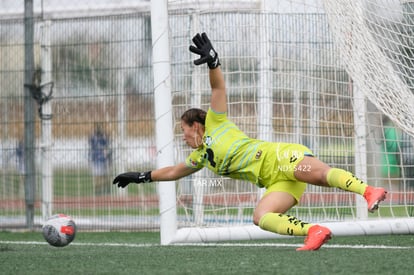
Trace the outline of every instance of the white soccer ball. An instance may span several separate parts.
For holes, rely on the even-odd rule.
[[[42,230],[43,236],[48,243],[53,246],[59,247],[63,247],[67,245],[73,241],[75,237],[77,229],[76,225],[72,218],[64,214],[57,214],[48,218],[44,224],[43,223]]]

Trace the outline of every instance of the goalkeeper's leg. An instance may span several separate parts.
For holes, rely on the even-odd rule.
[[[297,250],[317,250],[326,242],[331,238],[331,233],[329,229],[325,227],[311,224],[301,221],[293,216],[282,214],[285,212],[297,203],[296,197],[288,192],[275,191],[269,192],[269,190],[260,201],[255,210],[253,219],[255,224],[261,226],[259,227],[265,230],[283,235],[302,236],[307,236],[305,240],[305,245]]]
[[[301,167],[306,167],[310,168],[306,170],[302,169],[297,169],[294,173],[295,178],[301,181],[316,185],[330,187],[336,187],[343,190],[363,195],[367,202],[369,211],[371,212],[377,209],[380,202],[385,200],[387,191],[383,188],[370,186],[349,172],[342,169],[332,168],[318,159],[313,157],[305,156],[303,160],[296,166]]]

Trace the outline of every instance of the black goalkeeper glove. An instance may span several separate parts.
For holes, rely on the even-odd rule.
[[[143,183],[152,182],[151,174],[151,170],[147,172],[128,172],[120,174],[113,180],[113,184],[117,184],[119,188],[120,187],[125,188],[129,183],[133,182],[139,184],[139,183]]]
[[[198,32],[193,38],[192,40],[196,46],[195,48],[192,44],[189,48],[189,50],[193,53],[200,55],[199,59],[194,60],[194,64],[196,65],[200,65],[206,63],[210,69],[214,69],[218,67],[220,64],[217,52],[214,49],[209,39],[206,34],[207,33],[202,33],[201,36]]]

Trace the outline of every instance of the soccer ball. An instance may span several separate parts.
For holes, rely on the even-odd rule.
[[[44,224],[43,223],[42,230],[43,236],[48,243],[53,246],[58,247],[63,247],[67,245],[73,241],[75,237],[77,228],[75,223],[70,216],[63,214],[57,214],[48,218]]]

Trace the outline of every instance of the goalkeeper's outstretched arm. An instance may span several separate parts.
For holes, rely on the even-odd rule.
[[[212,90],[210,106],[216,112],[222,113],[227,112],[227,104],[226,91],[224,78],[220,67],[218,67],[214,69],[210,69],[209,75],[210,79],[210,82]]]
[[[174,166],[170,166],[157,169],[152,171],[142,172],[128,172],[120,174],[113,179],[113,184],[115,184],[119,187],[124,188],[130,183],[137,183],[137,184],[155,181],[171,181],[176,180],[189,175],[198,171],[199,169],[190,168],[183,162]]]
[[[195,65],[207,64],[209,69],[209,79],[212,92],[211,97],[211,109],[217,112],[222,113],[227,112],[226,88],[223,74],[221,70],[218,55],[205,32],[201,34],[196,34],[192,40],[195,46],[191,45],[188,50],[200,56],[198,59],[194,60]],[[156,181],[173,181],[189,175],[198,171],[199,169],[188,167],[184,162],[176,165],[157,169],[152,171],[142,172],[128,172],[120,174],[113,179],[113,184],[115,184],[119,187],[125,188],[130,182],[141,183]],[[190,132],[187,139],[196,140],[190,146],[195,148],[202,144],[201,139],[204,133],[204,123],[197,122],[193,125],[187,125],[184,136],[186,136],[186,131]]]
[[[210,85],[212,90],[211,103],[211,108],[216,112],[222,113],[227,111],[226,90],[224,77],[220,68],[220,63],[219,58],[217,53],[213,47],[206,33],[199,33],[194,36],[192,40],[195,46],[192,45],[188,48],[191,52],[200,56],[199,59],[194,60],[194,65],[200,65],[206,63],[210,69],[209,72]]]
[[[174,166],[170,166],[162,168],[152,171],[151,176],[152,174],[152,180],[155,181],[171,181],[180,179],[198,171],[198,169],[191,168],[187,166],[184,162],[183,162]]]

